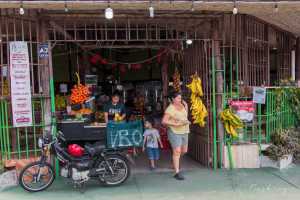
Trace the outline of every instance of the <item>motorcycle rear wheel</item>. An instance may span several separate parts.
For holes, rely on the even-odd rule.
[[[99,181],[106,186],[118,186],[125,182],[128,178],[129,177],[131,172],[129,163],[126,158],[123,157],[119,155],[108,155],[105,162],[103,159],[98,166],[98,168],[104,168],[106,169],[104,173],[100,175],[99,176]],[[112,174],[107,165],[106,161],[107,161],[111,167],[114,173],[115,174]]]
[[[55,178],[55,172],[53,167],[48,163],[38,161],[36,162],[30,163],[30,164],[25,167],[24,167],[19,176],[19,183],[23,189],[24,189],[30,192],[38,192],[47,189],[53,182]],[[37,184],[37,186],[34,185]]]

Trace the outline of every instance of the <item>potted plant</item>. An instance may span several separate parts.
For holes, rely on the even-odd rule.
[[[279,131],[271,137],[272,141],[272,145],[269,146],[263,153],[262,160],[261,158],[261,163],[262,167],[275,167],[280,169],[285,168],[290,164],[293,162],[293,158],[298,155],[298,153],[300,149],[299,136],[299,132],[295,129],[291,129],[281,130]]]

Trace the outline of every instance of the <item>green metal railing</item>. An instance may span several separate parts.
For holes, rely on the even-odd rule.
[[[276,133],[279,130],[290,128],[295,126],[296,121],[292,106],[288,100],[287,94],[283,91],[282,95],[278,95],[275,88],[268,88],[266,95],[266,104],[256,104],[256,113],[254,116],[253,122],[245,124],[243,131],[243,136],[242,141],[249,142],[257,143],[260,145],[266,143],[270,143],[272,135]]]
[[[234,164],[231,153],[231,144],[243,142],[253,143],[257,143],[261,149],[261,144],[267,144],[271,142],[271,137],[275,134],[280,130],[291,128],[295,126],[297,122],[296,117],[293,111],[293,105],[289,101],[287,90],[283,88],[268,88],[266,94],[266,104],[256,104],[255,114],[252,122],[248,123],[245,123],[245,127],[241,131],[242,138],[233,139],[226,134],[225,137],[225,144],[227,145],[229,164],[230,162],[230,168],[233,168]],[[251,98],[238,98],[235,100],[242,100],[249,99]],[[278,93],[277,90],[281,90],[281,93]]]
[[[38,156],[40,150],[37,145],[37,139],[42,133],[45,126],[44,111],[44,103],[45,99],[42,97],[32,99],[33,124],[33,125],[29,127],[21,127],[19,128],[13,127],[12,120],[11,107],[11,103],[9,99],[1,99],[0,102],[0,148],[0,152],[1,160],[18,159],[33,157]]]

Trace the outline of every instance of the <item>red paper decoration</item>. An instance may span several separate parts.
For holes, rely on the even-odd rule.
[[[90,62],[95,65],[95,64],[99,63],[97,62],[99,61],[103,58],[99,55],[97,54],[94,54],[94,55],[90,57]]]
[[[123,64],[119,66],[120,72],[123,74],[127,71],[126,68],[127,67]]]
[[[108,64],[108,61],[105,59],[101,58],[100,63],[104,65]]]
[[[112,70],[116,70],[117,66],[117,64],[112,64],[111,66]]]
[[[138,63],[139,64],[132,64],[131,67],[133,70],[138,70],[142,68],[142,65]]]
[[[161,63],[162,59],[162,56],[164,52],[164,48],[160,48],[157,55],[157,62],[160,63]]]

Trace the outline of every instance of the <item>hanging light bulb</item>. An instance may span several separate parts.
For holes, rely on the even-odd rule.
[[[19,9],[19,13],[20,15],[24,15],[25,13],[25,11],[23,7],[23,1],[21,1],[21,4]]]
[[[67,2],[65,0],[64,11],[66,12],[70,11],[69,10],[67,6]]]
[[[110,0],[108,0],[108,6],[105,10],[105,18],[108,19],[112,19],[114,16],[113,10],[110,6]]]
[[[190,45],[194,42],[190,39],[187,39],[186,42],[187,45]]]
[[[192,13],[195,9],[194,6],[194,0],[192,2],[191,9]]]
[[[234,7],[232,11],[232,12],[235,16],[238,12],[238,9],[236,5],[236,0],[234,0]]]
[[[150,5],[148,9],[149,9],[149,16],[152,18],[154,18],[154,7],[152,5],[152,0],[150,0]]]
[[[277,2],[274,6],[274,11],[276,14],[279,10]]]
[[[234,7],[232,12],[233,12],[234,15],[238,14],[238,10],[237,7]]]
[[[149,8],[149,16],[152,18],[154,18],[154,8],[155,7],[151,6]]]
[[[106,8],[105,11],[105,18],[108,19],[112,19],[114,14],[113,11],[113,10],[110,6]]]

